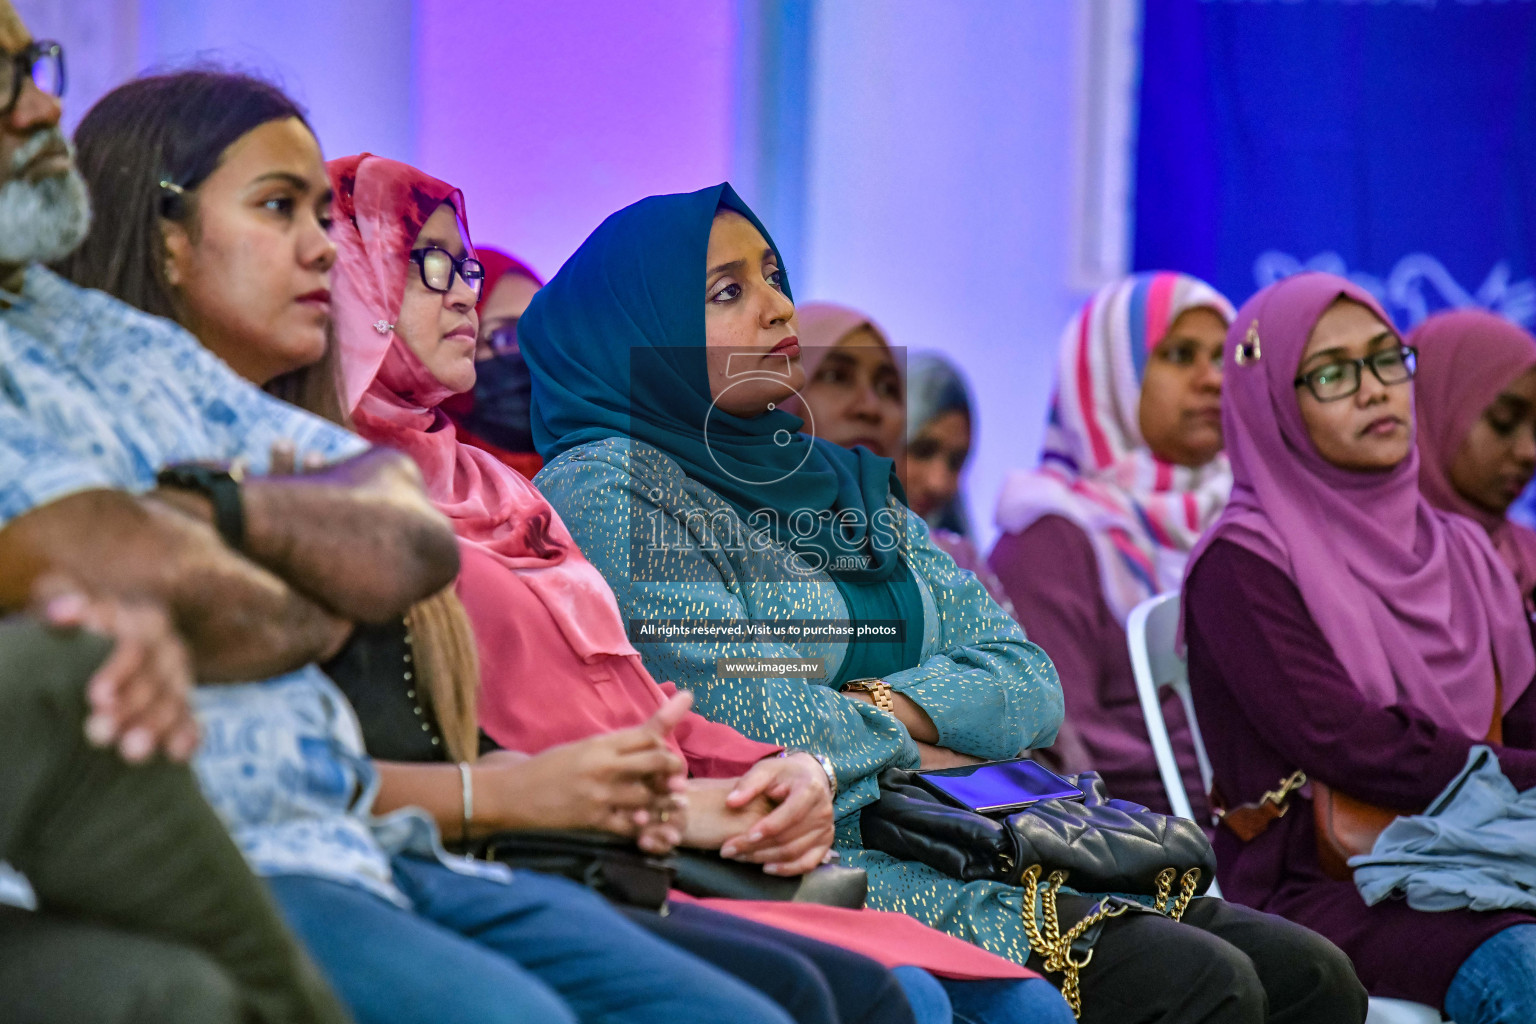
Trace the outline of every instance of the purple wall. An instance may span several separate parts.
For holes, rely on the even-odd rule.
[[[644,3],[571,0],[417,0],[417,160],[422,168],[464,189],[476,242],[510,248],[546,275],[553,273],[605,216],[648,194],[696,189],[729,178],[735,86],[736,10],[727,0],[648,0]]]

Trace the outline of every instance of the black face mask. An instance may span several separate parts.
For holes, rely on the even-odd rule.
[[[472,413],[465,417],[463,424],[470,432],[499,447],[514,453],[531,453],[535,451],[531,431],[531,376],[520,350],[515,345],[505,349],[499,354],[476,364],[476,381],[473,391],[474,406]]]

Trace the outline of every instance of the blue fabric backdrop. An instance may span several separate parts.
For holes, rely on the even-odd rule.
[[[1526,325],[1536,322],[1536,37],[1536,2],[1508,0],[1145,0],[1135,202],[1134,268],[1182,270],[1205,277],[1239,303],[1258,287],[1304,267],[1346,273],[1372,290],[1405,328],[1444,305],[1485,304]]]

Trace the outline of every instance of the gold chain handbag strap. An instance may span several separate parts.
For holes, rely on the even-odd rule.
[[[1080,960],[1074,959],[1072,945],[1091,928],[1103,921],[1124,914],[1128,908],[1126,904],[1104,901],[1065,933],[1061,933],[1057,905],[1057,896],[1068,875],[1062,870],[1052,871],[1041,887],[1042,866],[1036,863],[1025,871],[1020,881],[1025,894],[1023,924],[1030,950],[1043,959],[1045,971],[1063,973],[1061,991],[1076,1019],[1081,1017],[1080,970],[1091,962],[1094,950],[1089,949]],[[1158,874],[1154,909],[1178,922],[1193,898],[1201,877],[1201,868],[1191,868],[1182,877],[1179,894],[1170,910],[1168,904],[1178,872],[1170,866]]]

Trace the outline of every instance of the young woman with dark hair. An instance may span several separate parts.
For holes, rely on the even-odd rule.
[[[58,268],[78,284],[100,289],[153,314],[180,321],[232,367],[273,394],[340,422],[341,406],[335,392],[334,350],[327,343],[329,293],[322,280],[336,256],[328,241],[330,188],[305,160],[319,155],[319,146],[301,108],[275,85],[247,76],[204,69],[143,78],[111,92],[93,107],[76,131],[77,164],[90,185],[95,213],[89,239]],[[261,165],[265,172],[251,179],[214,173],[241,154]],[[292,226],[292,232],[246,232],[257,224]]]

